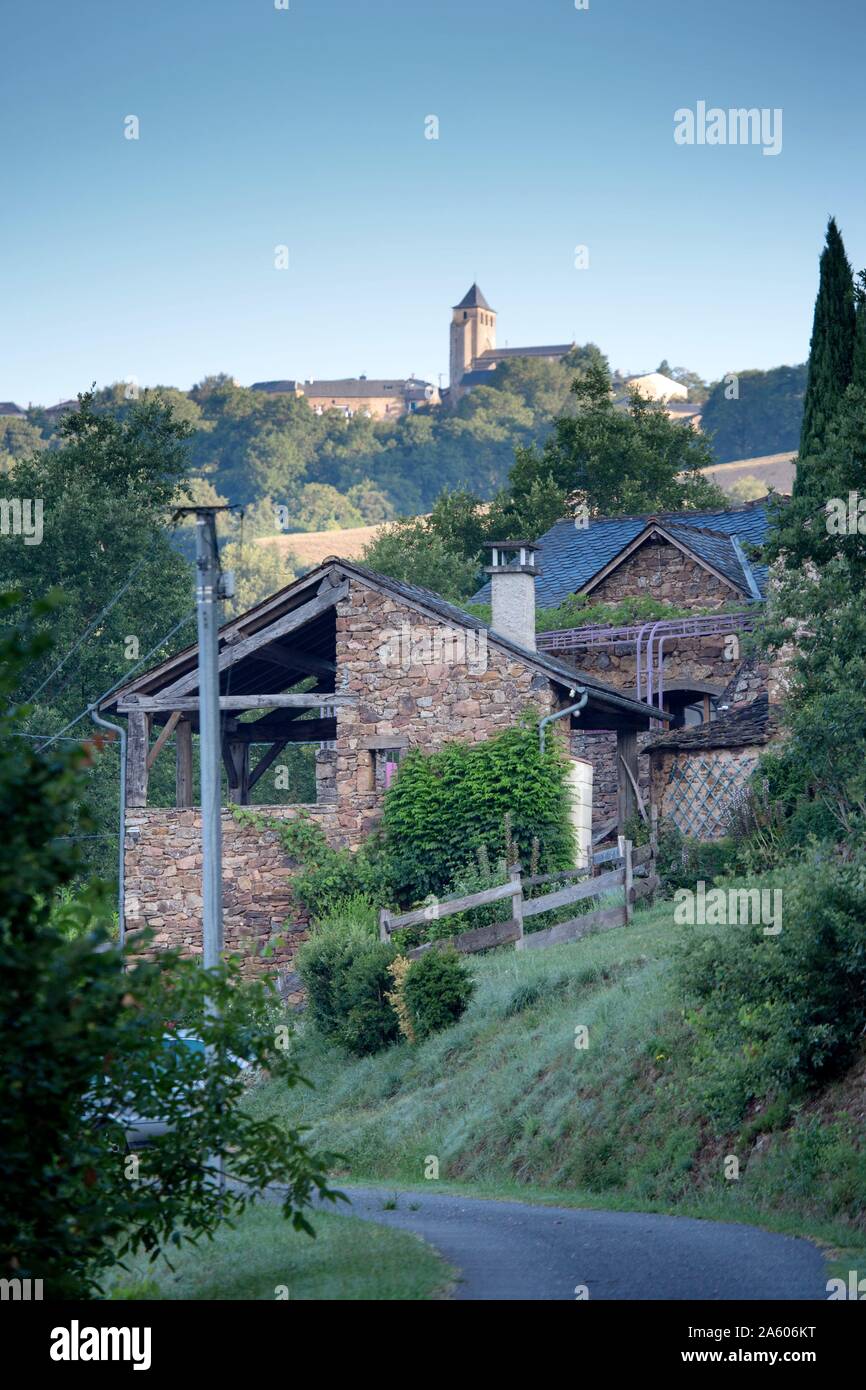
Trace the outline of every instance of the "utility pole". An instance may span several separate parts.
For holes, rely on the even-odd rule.
[[[221,959],[223,947],[221,807],[221,754],[218,657],[218,600],[220,596],[220,573],[214,508],[196,508],[196,593],[198,652],[202,836],[203,964],[205,969],[215,968]]]

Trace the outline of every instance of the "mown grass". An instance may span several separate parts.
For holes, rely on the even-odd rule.
[[[833,1246],[863,1250],[866,1157],[854,1138],[855,1119],[843,1112],[829,1125],[774,1103],[773,1096],[733,1134],[714,1134],[703,1117],[692,1073],[692,1039],[671,963],[684,929],[673,926],[670,903],[637,914],[634,924],[569,945],[520,953],[507,949],[473,959],[477,993],[459,1024],[417,1046],[396,1045],[370,1059],[349,1059],[302,1025],[298,1041],[299,1061],[314,1087],[285,1092],[267,1081],[249,1097],[254,1110],[310,1126],[311,1141],[345,1155],[342,1177],[350,1182],[426,1187],[431,1158],[439,1162],[439,1185],[490,1196],[511,1196],[570,1204],[663,1211],[755,1223],[790,1233],[810,1234]],[[739,1159],[740,1179],[725,1178],[725,1158]],[[576,1028],[588,1028],[588,1047],[576,1048]]]
[[[220,1228],[213,1241],[181,1248],[172,1258],[173,1271],[162,1260],[152,1266],[144,1257],[127,1262],[130,1268],[116,1279],[108,1297],[160,1300],[425,1300],[443,1295],[454,1273],[430,1247],[409,1233],[329,1212],[314,1213],[315,1238],[293,1231],[275,1205],[249,1207],[234,1229]]]

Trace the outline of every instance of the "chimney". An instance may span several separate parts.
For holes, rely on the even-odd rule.
[[[535,578],[540,572],[536,565],[536,550],[533,541],[488,541],[484,547],[492,552],[491,563],[485,567],[485,573],[491,576],[492,611],[491,628],[521,647],[532,651],[536,651],[535,612]]]

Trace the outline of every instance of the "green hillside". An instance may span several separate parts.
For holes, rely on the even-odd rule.
[[[413,1048],[402,1043],[364,1060],[349,1060],[302,1025],[298,1046],[303,1071],[315,1085],[286,1095],[272,1081],[262,1084],[249,1101],[256,1112],[311,1126],[310,1140],[346,1155],[341,1180],[423,1187],[429,1157],[439,1160],[439,1182],[481,1195],[536,1197],[568,1204],[664,1211],[741,1221],[813,1236],[845,1250],[864,1245],[863,1197],[866,1192],[866,1155],[862,1150],[863,1066],[813,1100],[789,1107],[772,1095],[752,1107],[735,1131],[713,1133],[695,1088],[696,1046],[672,965],[685,933],[712,929],[674,927],[670,902],[638,914],[632,926],[555,948],[518,954],[509,948],[472,960],[477,992],[461,1022]],[[723,1161],[730,1154],[740,1158],[740,1180],[726,1180]],[[575,1029],[588,1027],[588,1047],[575,1047]]]

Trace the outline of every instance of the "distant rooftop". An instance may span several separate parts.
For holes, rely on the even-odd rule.
[[[26,416],[26,411],[14,402],[0,402],[0,416],[9,416],[22,417]]]
[[[423,394],[428,383],[416,378],[405,379],[397,377],[376,379],[356,378],[330,380],[257,382],[252,385],[252,390],[275,394],[289,394],[300,393],[309,397],[375,398],[386,396],[403,397],[414,392]]]
[[[575,343],[554,345],[521,347],[513,347],[488,349],[483,352],[478,360],[494,362],[511,358],[528,357],[563,357],[573,350]]]

